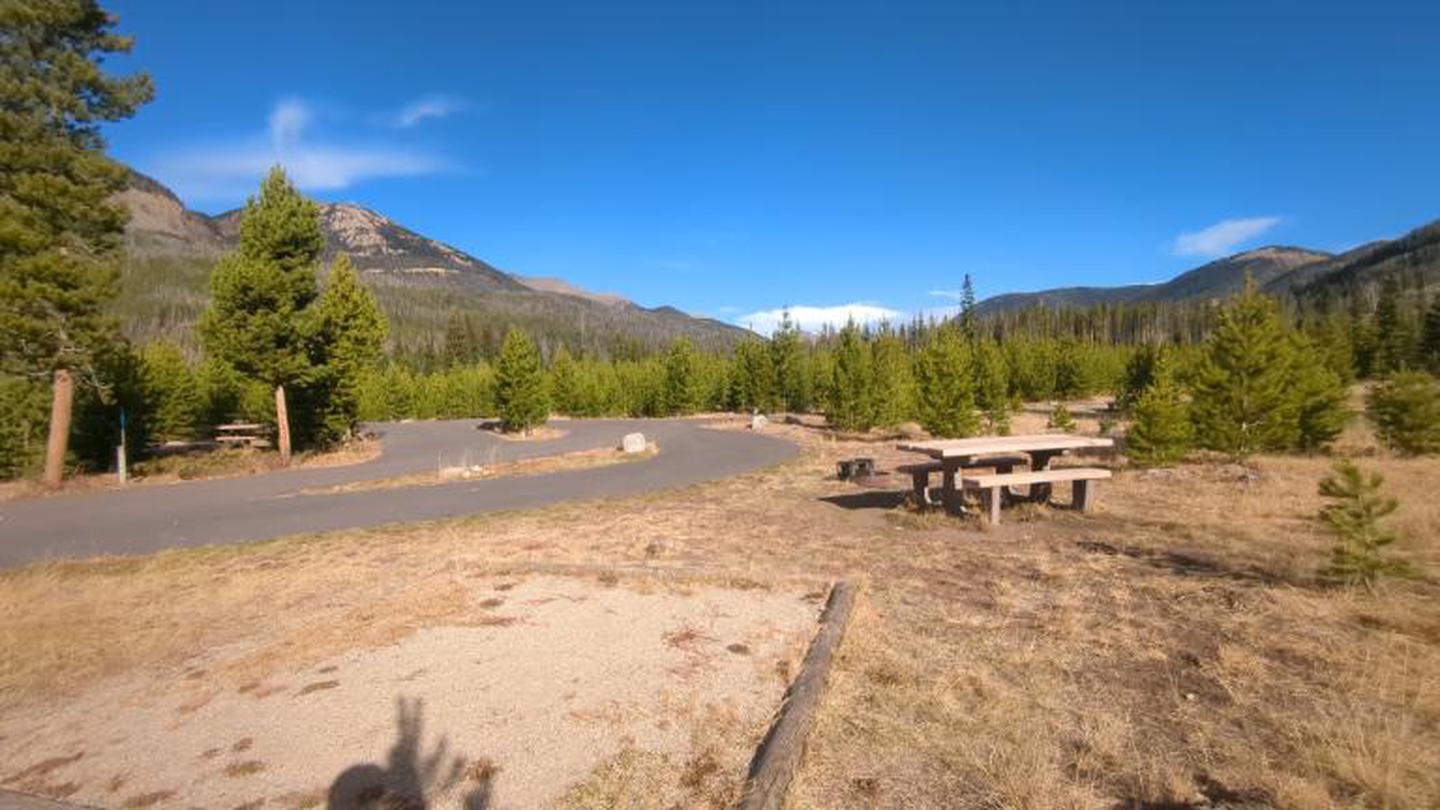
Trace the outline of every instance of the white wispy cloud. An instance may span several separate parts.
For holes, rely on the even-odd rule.
[[[340,190],[369,179],[420,175],[438,172],[448,168],[447,162],[425,151],[382,143],[340,142],[313,134],[318,117],[316,108],[301,99],[290,98],[277,103],[268,115],[265,133],[230,141],[168,149],[164,155],[145,166],[187,200],[232,202],[252,192],[270,166],[281,164],[297,187],[312,191]]]
[[[393,122],[394,126],[401,128],[410,128],[428,119],[439,119],[447,117],[466,108],[467,104],[464,100],[455,97],[436,94],[432,94],[416,100],[404,106],[395,116]]]
[[[1214,258],[1230,254],[1239,245],[1269,230],[1281,222],[1282,218],[1277,215],[1236,219],[1227,219],[1198,231],[1182,233],[1175,239],[1172,249],[1173,254],[1179,256],[1196,256]]]
[[[851,319],[860,324],[872,324],[884,321],[896,322],[902,316],[902,312],[867,302],[859,302],[832,306],[795,306],[761,311],[735,317],[732,321],[763,335],[771,334],[779,325],[787,310],[793,323],[806,331],[818,331],[825,326],[842,327]]]

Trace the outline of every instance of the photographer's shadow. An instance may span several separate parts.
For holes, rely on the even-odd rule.
[[[329,790],[327,806],[330,810],[428,810],[430,797],[448,792],[465,781],[473,783],[458,805],[466,810],[483,810],[490,806],[497,767],[483,758],[467,765],[464,758],[450,753],[448,739],[442,738],[429,755],[421,755],[423,701],[417,698],[411,702],[400,696],[397,700],[398,735],[384,766],[373,763],[358,764],[345,769],[333,782]]]

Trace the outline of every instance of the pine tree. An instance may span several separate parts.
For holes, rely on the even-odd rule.
[[[1425,368],[1434,374],[1440,374],[1440,295],[1436,295],[1425,315],[1421,343],[1421,360]]]
[[[1296,403],[1298,447],[1309,452],[1317,451],[1332,443],[1340,434],[1352,416],[1346,405],[1349,394],[1348,388],[1337,374],[1328,367],[1326,359],[1313,343],[1301,333],[1292,335],[1290,391]]]
[[[736,347],[733,366],[733,385],[735,406],[744,411],[754,410],[767,411],[774,407],[777,402],[775,373],[770,348],[757,339],[747,338]]]
[[[963,278],[960,306],[960,320],[962,333],[967,340],[974,340],[977,335],[976,314],[976,296],[971,275],[967,272]]]
[[[870,344],[863,337],[860,329],[852,318],[841,331],[835,353],[829,408],[827,412],[827,421],[837,429],[849,431],[867,431],[875,425],[874,370]]]
[[[1005,359],[998,345],[991,339],[982,339],[974,343],[974,371],[976,404],[984,413],[988,431],[997,435],[1008,435],[1010,430],[1011,399],[1009,393],[1008,371]]]
[[[451,366],[472,364],[479,356],[479,342],[470,319],[458,311],[452,311],[447,318],[443,339],[445,362]]]
[[[974,377],[970,352],[958,329],[948,324],[933,331],[917,358],[916,373],[919,391],[920,424],[935,437],[954,438],[973,435],[979,426],[975,411]]]
[[[1426,455],[1440,453],[1440,380],[1422,372],[1401,372],[1371,390],[1367,403],[1367,416],[1384,443],[1399,452],[1411,455]]]
[[[0,170],[0,373],[41,383],[53,381],[53,409],[58,417],[51,425],[45,477],[49,485],[59,485],[69,438],[70,410],[65,407],[74,377],[98,385],[98,361],[117,333],[104,308],[116,292],[116,268],[126,212],[110,198],[127,184],[127,170],[104,156],[100,124],[128,118],[153,95],[147,75],[114,77],[101,70],[106,55],[129,52],[132,40],[114,33],[115,19],[92,1],[48,2],[41,0],[9,0],[0,6]],[[34,398],[27,395],[15,401],[31,406]]]
[[[362,285],[347,254],[341,253],[334,260],[325,288],[314,305],[319,353],[318,364],[323,370],[324,395],[322,399],[321,423],[325,432],[324,438],[332,440],[349,437],[359,420],[359,385],[364,374],[380,363],[388,333],[388,322],[369,290]]]
[[[1150,387],[1154,377],[1155,367],[1160,351],[1147,343],[1136,349],[1127,361],[1120,394],[1116,401],[1116,406],[1119,410],[1127,412],[1132,411],[1141,397]]]
[[[577,364],[563,345],[555,352],[551,364],[550,377],[553,406],[558,412],[571,416],[581,415],[582,405],[580,374]]]
[[[308,308],[319,292],[315,270],[324,247],[317,206],[295,189],[279,166],[269,171],[258,196],[248,200],[241,220],[239,249],[220,259],[211,275],[212,302],[201,318],[200,329],[207,354],[228,364],[244,376],[264,383],[275,390],[282,456],[288,461],[289,423],[278,414],[287,404],[286,387],[302,387],[316,379],[310,353],[316,328]]]
[[[175,440],[184,441],[194,439],[205,409],[205,402],[197,379],[178,345],[166,342],[156,342],[145,347],[140,354],[140,384],[144,405],[144,414],[131,414],[143,420],[146,436],[152,441],[162,442]]]
[[[1381,521],[1396,511],[1399,502],[1382,494],[1383,478],[1379,473],[1364,474],[1353,462],[1346,460],[1337,463],[1334,474],[1321,482],[1320,494],[1332,501],[1320,510],[1320,520],[1337,538],[1330,563],[1322,570],[1322,576],[1349,585],[1362,584],[1370,587],[1383,575],[1411,575],[1415,570],[1405,562],[1385,559],[1381,551],[1396,540],[1394,533],[1383,526]]]
[[[1418,329],[1413,321],[1400,307],[1400,294],[1398,285],[1392,282],[1384,285],[1380,294],[1374,315],[1375,351],[1372,371],[1377,377],[1415,368],[1417,350],[1420,340]]]
[[[782,314],[782,320],[772,336],[770,346],[774,373],[781,406],[790,412],[806,412],[812,405],[811,371],[807,365],[800,333],[787,308]]]
[[[1136,463],[1146,466],[1160,466],[1172,464],[1182,458],[1193,445],[1194,431],[1187,402],[1183,390],[1177,382],[1169,359],[1162,354],[1152,354],[1149,366],[1149,382],[1135,401],[1133,408],[1134,421],[1126,435],[1126,454]]]
[[[903,342],[893,333],[886,331],[875,339],[871,347],[874,381],[873,385],[874,423],[883,427],[893,427],[913,418],[916,398],[915,381],[911,359]]]
[[[1260,293],[1249,279],[1243,293],[1229,301],[1220,314],[1217,326],[1205,345],[1205,352],[1196,376],[1192,406],[1200,445],[1241,457],[1260,451],[1294,447],[1298,437],[1297,403],[1290,388],[1291,374],[1290,344],[1285,335],[1276,302]]]
[[[668,415],[685,415],[697,412],[702,405],[704,394],[703,381],[698,358],[692,342],[687,338],[683,337],[673,342],[665,357],[662,395],[664,411]]]
[[[550,408],[540,354],[535,344],[522,330],[512,328],[505,334],[496,371],[496,385],[495,398],[504,429],[509,432],[529,432],[532,428],[544,424],[548,417]]]
[[[1075,432],[1077,426],[1070,411],[1063,401],[1056,401],[1047,422],[1047,427],[1067,433]]]

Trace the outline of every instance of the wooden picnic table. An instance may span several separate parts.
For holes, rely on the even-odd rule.
[[[1017,436],[993,436],[902,442],[897,445],[898,449],[923,454],[938,460],[942,466],[942,499],[948,508],[955,509],[960,505],[960,495],[957,481],[962,469],[983,466],[984,457],[1023,454],[1030,459],[1029,467],[1032,472],[1046,470],[1054,458],[1076,450],[1114,447],[1113,439],[1065,434],[1030,434]],[[1027,500],[1046,500],[1050,494],[1050,483],[1032,484]],[[1013,500],[1020,496],[1010,494]]]

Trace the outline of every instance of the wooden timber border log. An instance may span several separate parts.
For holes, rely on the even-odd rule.
[[[778,810],[783,806],[789,785],[800,763],[809,734],[812,729],[834,655],[842,639],[856,600],[858,589],[853,582],[843,581],[833,586],[820,620],[821,625],[807,652],[800,673],[787,691],[774,721],[751,761],[745,793],[737,806],[742,810]]]

